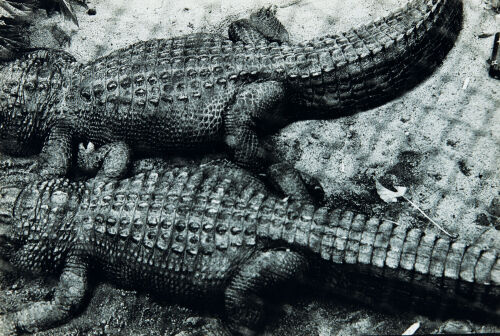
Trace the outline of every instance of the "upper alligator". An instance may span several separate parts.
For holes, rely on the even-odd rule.
[[[0,316],[0,333],[6,334],[46,328],[67,318],[81,306],[91,274],[100,274],[120,285],[150,291],[173,300],[223,305],[223,316],[232,333],[250,335],[262,324],[266,300],[278,293],[287,294],[293,284],[309,285],[376,305],[393,305],[398,309],[414,309],[425,314],[452,315],[498,322],[500,311],[500,262],[498,248],[439,236],[434,233],[351,212],[316,207],[290,198],[280,199],[266,189],[261,182],[242,169],[219,165],[149,169],[130,178],[108,182],[97,177],[82,183],[61,179],[30,182],[24,175],[15,175],[13,170],[6,172],[7,178],[0,179],[0,253],[15,266],[30,271],[61,274],[58,286],[51,301],[34,303],[20,311]]]
[[[439,64],[452,45],[461,27],[462,0],[412,0],[403,8],[387,16],[343,33],[329,35],[294,45],[288,44],[288,34],[269,9],[253,14],[250,19],[234,22],[230,28],[231,41],[217,35],[195,34],[169,39],[157,39],[137,43],[85,64],[77,63],[73,57],[61,51],[41,50],[25,53],[16,60],[0,65],[0,150],[10,154],[23,155],[41,149],[42,171],[47,176],[63,176],[67,171],[75,144],[89,141],[102,148],[81,158],[83,165],[90,169],[103,159],[106,175],[117,176],[122,172],[130,156],[130,150],[135,154],[197,150],[219,144],[225,145],[236,162],[242,166],[259,169],[267,157],[259,139],[259,132],[301,119],[327,118],[380,105],[415,85]]]

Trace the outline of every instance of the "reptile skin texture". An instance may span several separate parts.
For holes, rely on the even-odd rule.
[[[25,53],[17,59],[0,64],[0,150],[7,154],[24,156],[41,150],[39,172],[46,177],[64,176],[71,165],[76,144],[92,142],[97,148],[78,159],[86,168],[91,169],[96,157],[103,158],[121,153],[117,158],[124,162],[118,167],[127,167],[129,157],[184,152],[202,152],[221,145],[238,165],[260,172],[271,159],[262,146],[259,134],[301,119],[332,118],[377,106],[401,94],[418,83],[442,62],[445,55],[452,46],[461,27],[462,17],[462,0],[412,0],[406,6],[383,18],[352,29],[294,45],[288,42],[288,33],[270,10],[262,10],[251,15],[250,19],[236,21],[229,28],[230,41],[218,35],[196,34],[140,42],[85,64],[77,63],[72,56],[60,51],[40,50]],[[123,171],[110,169],[110,177],[121,176]],[[110,150],[117,145],[119,150]]]
[[[112,181],[96,178],[81,182],[72,182],[64,178],[34,181],[22,174],[5,173],[7,177],[0,180],[1,205],[0,224],[2,257],[21,270],[37,273],[61,274],[52,300],[33,304],[19,311],[0,316],[0,331],[6,335],[48,328],[67,319],[80,309],[89,290],[89,279],[98,275],[121,286],[150,291],[159,296],[186,304],[217,304],[222,307],[221,316],[225,322],[220,334],[253,335],[261,327],[269,292],[293,296],[292,285],[311,286],[377,306],[416,310],[427,315],[460,316],[498,322],[500,305],[500,262],[498,248],[446,238],[435,233],[352,212],[318,207],[288,198],[278,198],[250,173],[230,165],[207,164],[157,168],[141,171],[129,178]]]

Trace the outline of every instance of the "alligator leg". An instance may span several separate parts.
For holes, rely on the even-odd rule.
[[[294,199],[306,202],[313,203],[320,205],[324,203],[324,191],[319,182],[315,178],[297,170],[289,164],[285,163],[274,163],[269,166],[266,172],[270,183],[274,185],[275,189],[281,190],[285,195],[294,197]]]
[[[306,258],[300,254],[292,251],[280,250],[270,250],[259,254],[255,256],[241,267],[239,271],[231,281],[225,292],[225,310],[230,329],[235,333],[239,335],[254,335],[256,331],[262,324],[265,310],[265,298],[274,295],[278,292],[281,296],[288,290],[292,290],[292,286],[300,283],[304,278],[309,268]]]
[[[311,187],[307,187],[297,171],[290,165],[281,163],[273,166],[273,162],[260,143],[256,127],[273,123],[278,119],[276,114],[284,98],[284,91],[282,85],[277,82],[270,81],[261,83],[252,83],[241,89],[236,95],[234,103],[226,112],[224,116],[225,136],[225,141],[235,162],[239,165],[257,172],[266,172],[272,185],[285,195],[294,197],[309,202],[313,201],[307,190],[323,189],[317,184]]]
[[[37,302],[20,311],[0,316],[0,335],[15,335],[16,331],[25,332],[33,332],[39,329],[45,329],[53,325],[61,322],[70,316],[81,304],[88,287],[87,282],[87,269],[86,265],[81,258],[72,256],[67,259],[66,264],[61,275],[52,300],[43,302]]]
[[[256,44],[262,41],[269,42],[277,42],[281,43],[289,41],[289,35],[287,31],[281,23],[276,17],[276,7],[271,6],[266,8],[264,7],[258,11],[251,14],[249,19],[241,19],[234,22],[229,26],[228,33],[231,40],[235,41],[241,41],[247,44]]]
[[[82,144],[80,144],[78,154],[78,166],[87,173],[93,173],[97,172],[97,176],[101,176],[107,179],[111,179],[118,178],[126,172],[130,160],[131,152],[129,146],[123,142],[115,142],[101,146],[99,149],[95,150],[94,145],[90,142],[86,149]]]
[[[44,177],[57,177],[64,176],[67,172],[71,164],[72,152],[72,132],[70,128],[63,125],[58,125],[51,130],[42,149],[39,160],[39,173]]]
[[[225,112],[224,119],[225,134],[226,136],[225,141],[228,146],[235,161],[240,165],[244,167],[255,169],[261,168],[263,160],[267,160],[267,156],[259,141],[256,128],[258,124],[267,122],[272,119],[272,114],[279,106],[284,98],[284,90],[281,83],[270,81],[261,83],[254,83],[244,86],[236,95],[233,105]]]

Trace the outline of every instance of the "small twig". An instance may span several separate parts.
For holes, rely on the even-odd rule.
[[[462,89],[465,90],[466,90],[469,84],[470,80],[470,79],[468,76],[464,81],[464,83]]]
[[[403,195],[407,192],[407,188],[402,186],[395,186],[396,192],[390,190],[385,187],[377,180],[375,182],[377,192],[380,198],[384,201],[388,203],[397,202],[398,197],[401,197],[413,206],[417,210],[427,219],[437,227],[444,233],[453,239],[458,238],[458,235],[453,235],[449,233],[443,228],[428,216],[413,202]]]
[[[386,218],[381,218],[385,221],[387,221],[394,224],[398,226],[402,225],[401,224],[395,221],[390,220]]]
[[[283,4],[283,5],[279,7],[281,8],[285,8],[293,6],[301,3],[304,0],[295,0],[291,1],[291,2],[287,4]]]
[[[433,220],[422,210],[414,203],[406,197],[403,194],[401,197],[411,204],[414,208],[418,210],[422,215],[437,227],[444,233],[450,237],[454,239],[455,239],[459,236],[457,235],[453,235],[446,231],[446,230]]]

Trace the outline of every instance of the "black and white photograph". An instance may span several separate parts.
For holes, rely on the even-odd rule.
[[[359,335],[500,334],[500,0],[0,0],[0,336],[32,335],[41,336],[125,335],[156,336],[350,336]]]

